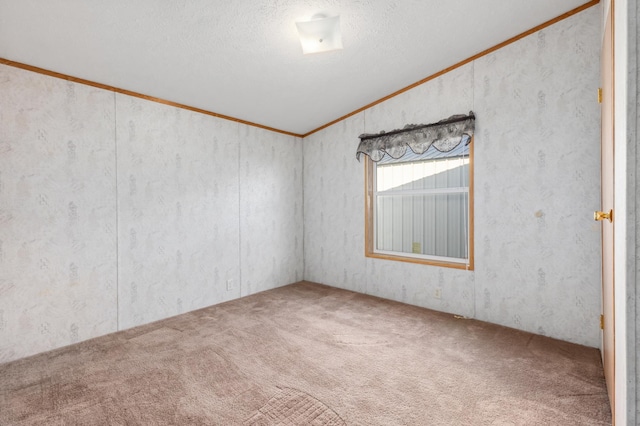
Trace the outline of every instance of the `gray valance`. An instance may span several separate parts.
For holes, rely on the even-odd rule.
[[[449,152],[462,142],[468,144],[473,136],[475,125],[475,116],[472,111],[467,115],[455,115],[436,123],[419,125],[409,124],[402,129],[395,130],[388,132],[383,131],[378,134],[363,134],[359,136],[361,141],[358,147],[356,157],[359,161],[361,153],[367,155],[375,162],[380,161],[386,154],[396,159],[403,157],[408,146],[415,154],[422,154],[432,145],[441,152]]]

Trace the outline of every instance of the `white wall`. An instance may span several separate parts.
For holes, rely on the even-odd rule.
[[[600,10],[591,8],[312,135],[304,140],[305,279],[488,321],[591,346],[599,346],[600,282],[600,232],[591,215],[598,208],[600,191],[599,108],[593,97],[599,82]],[[472,110],[476,113],[475,160],[475,272],[364,258],[364,167],[354,159],[359,134],[400,128],[409,123],[427,123]],[[434,288],[442,287],[442,299],[433,298]]]
[[[616,395],[622,395],[622,399],[617,397],[616,422],[622,424],[636,424],[640,419],[640,352],[637,347],[640,340],[640,293],[638,287],[638,277],[640,277],[640,263],[637,258],[640,253],[640,218],[638,214],[640,208],[640,198],[637,193],[640,186],[640,152],[638,148],[638,135],[640,128],[640,110],[637,105],[640,94],[640,76],[638,72],[638,49],[640,10],[636,1],[617,0],[615,4],[617,13],[615,17],[616,67],[617,98],[623,97],[625,134],[626,139],[621,137],[620,132],[616,132],[616,147],[620,144],[623,148],[616,148],[616,152],[620,158],[626,193],[619,193],[616,181],[616,196],[624,198],[626,205],[626,227],[623,231],[626,237],[620,244],[624,246],[623,250],[616,249],[616,262],[624,264],[625,284],[621,296],[626,306],[625,323],[616,326],[616,336],[619,329],[623,329],[627,339],[616,339],[616,349],[623,361],[616,359],[616,370],[621,364],[625,369],[616,380]],[[618,254],[626,251],[626,260]],[[616,278],[616,290],[619,282]]]
[[[253,127],[242,126],[240,144],[240,203],[241,277],[242,287],[239,295],[244,296],[273,288],[275,283],[282,285],[303,280],[303,249],[302,144],[301,140]]]
[[[118,317],[120,329],[128,328],[237,297],[239,291],[227,292],[226,280],[239,280],[239,197],[238,160],[239,148],[236,124],[219,120],[200,114],[117,94],[116,99],[117,139],[118,229]]]
[[[116,157],[114,140],[115,124],[114,119],[113,94],[86,86],[73,84],[0,65],[0,363],[117,330],[117,296]]]
[[[640,198],[637,193],[640,186],[640,150],[638,150],[638,136],[640,132],[640,109],[637,102],[640,98],[640,80],[638,48],[638,40],[640,36],[640,28],[637,24],[640,20],[640,9],[635,1],[630,1],[627,18],[629,23],[629,77],[628,106],[629,127],[628,138],[629,154],[627,158],[629,162],[629,183],[628,190],[633,189],[633,197],[629,197],[628,207],[630,211],[628,223],[632,226],[635,234],[635,250],[630,250],[628,261],[633,269],[629,275],[631,279],[627,282],[631,299],[627,298],[631,313],[626,319],[633,325],[628,329],[632,330],[628,337],[627,347],[629,359],[630,384],[629,389],[629,419],[638,422],[640,418],[640,351],[638,351],[638,342],[640,342],[640,290],[639,286],[640,270],[640,260],[638,256],[640,252]],[[635,404],[632,402],[635,394]]]
[[[0,363],[296,281],[302,278],[302,147],[299,139],[184,110],[0,65]],[[232,280],[232,290],[227,290],[227,280]]]

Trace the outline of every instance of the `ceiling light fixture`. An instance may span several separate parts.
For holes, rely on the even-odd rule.
[[[296,22],[296,24],[304,54],[324,52],[343,48],[341,39],[340,26],[340,20],[339,16],[331,17],[321,14],[315,14],[309,21],[301,22]]]

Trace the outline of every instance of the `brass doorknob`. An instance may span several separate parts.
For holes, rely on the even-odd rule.
[[[610,222],[612,222],[613,218],[613,212],[611,209],[609,212],[595,211],[594,214],[594,220],[597,221],[601,221],[606,219]]]

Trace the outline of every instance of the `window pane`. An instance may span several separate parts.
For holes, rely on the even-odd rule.
[[[429,159],[422,159],[429,156],[425,153],[420,156],[413,155],[413,160],[409,162],[400,162],[380,165],[376,165],[376,188],[377,192],[410,190],[415,189],[436,189],[462,187],[468,186],[469,161],[468,156],[445,157]],[[461,150],[460,155],[468,155],[468,146]]]
[[[470,146],[461,144],[451,151],[445,153],[432,149],[418,155],[409,150],[401,159],[386,158],[373,165],[374,169],[373,196],[373,233],[372,250],[382,254],[406,257],[458,262],[469,259],[469,212]]]
[[[467,243],[468,239],[468,192],[459,193],[416,195],[379,195],[377,199],[376,231],[376,250],[390,251],[465,259],[468,255]]]

